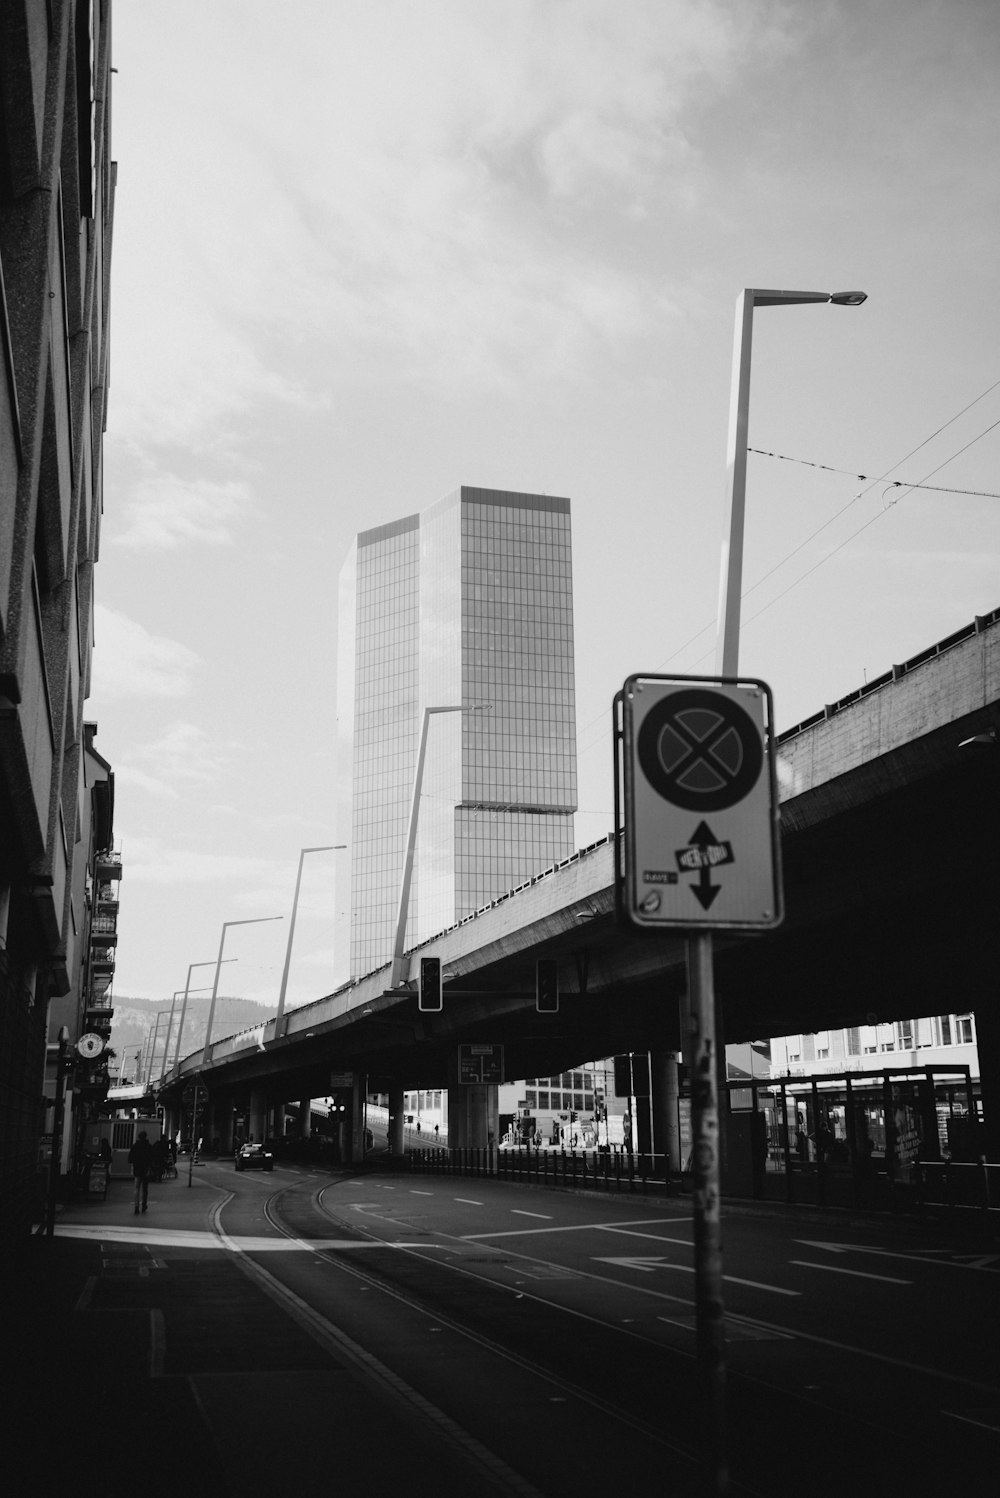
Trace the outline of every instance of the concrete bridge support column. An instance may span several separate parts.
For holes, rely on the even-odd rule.
[[[273,1136],[279,1139],[284,1138],[285,1132],[285,1107],[284,1103],[279,1103],[274,1106],[272,1118],[272,1126]]]
[[[388,1089],[388,1143],[390,1152],[394,1155],[401,1155],[405,1152],[404,1137],[404,1092],[402,1087],[394,1085]]]
[[[210,1149],[217,1143],[220,1154],[232,1153],[234,1145],[234,1131],[233,1096],[229,1093],[215,1093],[210,1096],[205,1112],[203,1124],[203,1148]]]
[[[498,1136],[498,1086],[490,1084],[461,1084],[457,1078],[458,1063],[457,1056],[450,1069],[448,1101],[449,1148],[496,1148]]]
[[[668,1173],[679,1174],[681,1169],[681,1149],[680,1142],[678,1057],[676,1051],[663,1052],[657,1051],[650,1054],[653,1137],[653,1153],[664,1156]]]
[[[300,1139],[308,1139],[311,1135],[312,1120],[311,1115],[311,1097],[300,1100],[299,1107],[299,1126],[298,1131]]]
[[[249,1136],[254,1142],[259,1143],[263,1141],[267,1130],[267,1101],[265,1093],[259,1089],[252,1089],[250,1096],[249,1121]]]

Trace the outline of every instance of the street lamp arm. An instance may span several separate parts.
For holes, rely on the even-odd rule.
[[[301,848],[299,860],[285,957],[280,987],[276,1019],[280,1021],[283,1016],[290,965],[304,861],[306,854],[346,849],[347,844]]]
[[[755,306],[773,306],[787,304],[830,303],[847,306],[860,306],[868,297],[861,291],[828,293],[745,288],[737,298],[736,307],[730,412],[727,446],[727,513],[723,536],[716,648],[716,676],[733,679],[738,673],[749,412],[749,400],[753,315]]]
[[[423,774],[430,716],[434,714],[488,712],[493,710],[493,703],[424,706],[420,739],[412,792],[407,838],[399,897],[390,979],[390,987],[395,988],[401,983],[410,890]]]
[[[215,966],[216,968],[211,997],[202,1062],[203,1067],[208,1065],[211,1057],[211,1039],[221,966],[223,962],[222,955],[227,931],[231,926],[263,923],[273,921],[282,920],[284,916],[272,916],[274,917],[250,918],[227,922],[223,924],[218,955]]]

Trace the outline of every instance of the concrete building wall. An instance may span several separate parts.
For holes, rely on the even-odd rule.
[[[115,173],[109,150],[110,0],[0,0],[0,595],[0,976],[8,1025],[0,1066],[0,1211],[4,1225],[23,1232],[33,1213],[45,1117],[41,1104],[50,1000],[62,997],[75,1041],[85,996],[79,989],[87,939],[86,882],[79,873],[90,847],[89,802],[80,796],[84,778],[83,711],[90,677],[92,572],[98,549],[107,376],[108,284]]]

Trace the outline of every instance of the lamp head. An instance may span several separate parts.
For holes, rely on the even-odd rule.
[[[848,291],[831,294],[829,299],[832,304],[848,306],[858,306],[864,303],[867,299],[867,293],[860,291]]]

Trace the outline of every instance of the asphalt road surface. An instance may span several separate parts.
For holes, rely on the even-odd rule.
[[[381,1393],[390,1445],[393,1428],[428,1435],[440,1466],[439,1493],[477,1491],[573,1498],[602,1492],[694,1494],[717,1485],[727,1464],[732,1493],[766,1493],[793,1483],[811,1494],[941,1493],[958,1483],[981,1483],[1000,1457],[1000,1251],[922,1224],[810,1215],[723,1213],[723,1255],[726,1326],[725,1460],[703,1446],[690,1202],[558,1192],[483,1179],[378,1174],[335,1177],[281,1164],[270,1174],[238,1174],[221,1164],[205,1166],[204,1180],[221,1189],[211,1227],[253,1281],[317,1348]],[[293,1421],[288,1382],[276,1387],[274,1419]],[[317,1418],[307,1399],[304,1418]]]

